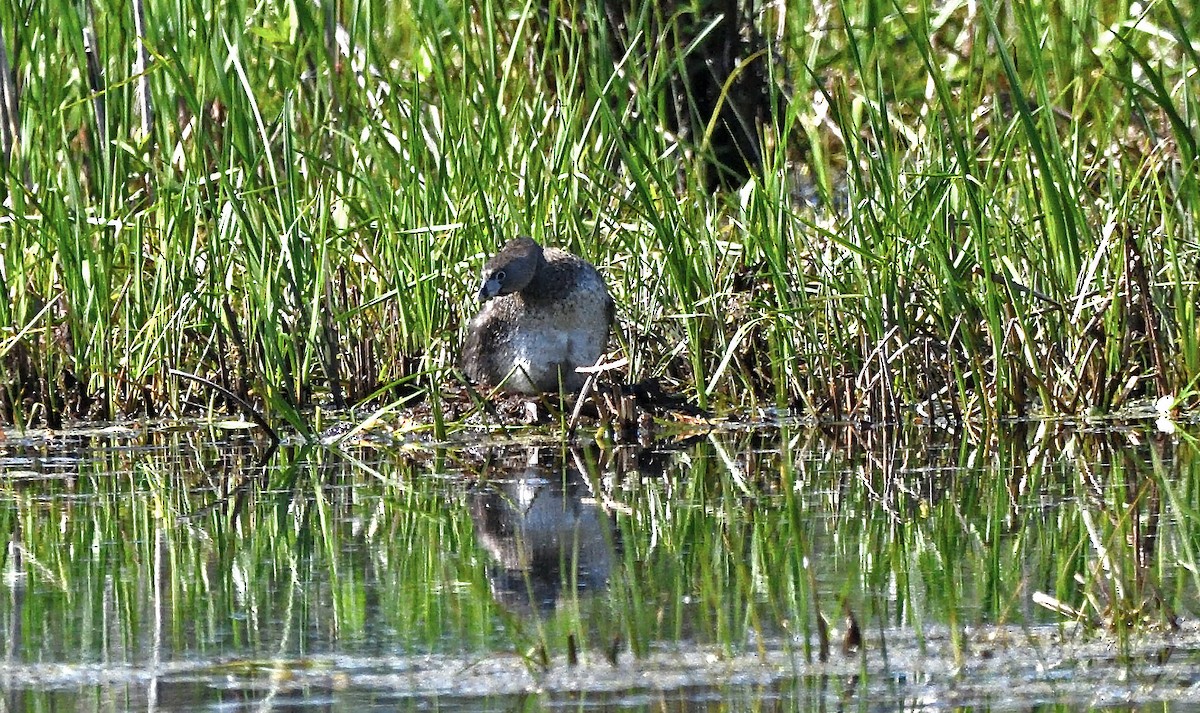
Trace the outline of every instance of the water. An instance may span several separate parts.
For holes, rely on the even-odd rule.
[[[382,439],[340,448],[300,446],[271,450],[245,432],[162,426],[3,435],[0,445],[0,532],[6,538],[0,590],[0,710],[365,710],[793,710],[799,707],[865,710],[1022,709],[1058,706],[1200,710],[1197,605],[1197,460],[1186,434],[1163,435],[1139,424],[1098,432],[1032,423],[977,443],[967,437],[928,430],[864,432],[780,426],[681,434],[648,447],[567,447],[552,439],[436,446]],[[819,617],[828,623],[824,658]]]

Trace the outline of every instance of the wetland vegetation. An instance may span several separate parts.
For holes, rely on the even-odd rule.
[[[762,128],[762,170],[741,190],[710,191],[712,132],[670,132],[670,87],[689,50],[682,23],[696,36],[715,4],[674,3],[676,26],[649,11],[606,26],[599,2],[258,4],[235,1],[146,5],[140,28],[125,3],[4,2],[3,38],[12,79],[4,125],[13,132],[0,192],[0,418],[17,425],[60,424],[63,419],[174,415],[237,405],[215,391],[171,375],[171,368],[207,378],[306,432],[311,407],[423,401],[439,414],[482,261],[506,238],[521,232],[586,256],[605,272],[619,306],[615,353],[629,358],[627,381],[653,380],[706,409],[782,408],[824,419],[894,420],[906,411],[984,421],[1018,415],[1106,413],[1163,399],[1166,410],[1194,407],[1200,363],[1196,73],[1200,12],[1182,2],[902,3],[863,1],[766,4],[752,16],[768,66],[773,120]],[[614,57],[613,26],[625,33]]]
[[[5,148],[0,198],[0,570],[0,710],[328,706],[527,710],[568,707],[767,709],[1071,706],[1196,703],[1200,525],[1195,419],[1200,359],[1199,10],[1185,2],[776,2],[747,7],[745,34],[715,20],[725,1],[297,3],[0,0],[0,126]],[[511,415],[465,388],[455,366],[483,260],[510,236],[523,233],[586,257],[604,273],[617,304],[615,398],[626,384],[676,406],[630,438],[568,430],[566,409],[553,429],[490,428]],[[726,62],[727,80],[694,101],[759,99],[755,113],[687,121],[687,71],[710,37],[761,49]],[[244,407],[286,437],[271,446],[219,419]],[[743,185],[740,151],[758,165]]]

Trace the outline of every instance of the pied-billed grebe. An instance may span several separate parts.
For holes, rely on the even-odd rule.
[[[469,379],[478,384],[526,394],[579,390],[585,378],[575,368],[593,365],[606,349],[615,307],[601,276],[592,264],[562,249],[544,248],[528,236],[509,240],[502,250],[485,263],[478,299],[485,303],[469,324],[460,364]]]

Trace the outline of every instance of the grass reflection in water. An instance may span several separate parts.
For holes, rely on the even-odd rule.
[[[1072,661],[1069,646],[1107,640],[1111,665],[1140,661],[1147,640],[1167,636],[1184,651],[1196,602],[1197,466],[1191,441],[1134,428],[1100,433],[1048,426],[1017,426],[982,443],[928,431],[813,431],[786,427],[698,435],[648,448],[569,448],[557,443],[397,450],[379,446],[264,450],[251,440],[189,429],[8,437],[0,448],[4,472],[0,524],[7,540],[0,619],[6,650],[1,676],[12,710],[113,689],[138,697],[186,690],[190,700],[217,702],[268,690],[321,691],[347,703],[362,695],[546,695],[702,691],[757,682],[787,698],[814,695],[812,672],[832,673],[840,691],[869,692],[898,673],[941,661],[944,673],[902,679],[949,683],[948,671],[1004,660],[1027,683],[1053,677],[1046,660]],[[847,630],[847,612],[862,629],[862,651],[844,654],[836,647]],[[819,615],[829,622],[830,662],[822,664]],[[1054,702],[1073,690],[1064,684],[1037,695]],[[1097,691],[1080,673],[1081,695]]]

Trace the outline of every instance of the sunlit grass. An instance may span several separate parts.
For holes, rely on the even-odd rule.
[[[4,177],[0,256],[0,419],[20,424],[84,417],[174,413],[232,403],[167,373],[173,368],[207,377],[304,431],[310,408],[437,394],[452,372],[480,261],[506,237],[522,232],[581,253],[604,269],[617,300],[620,325],[612,346],[630,358],[630,380],[657,379],[701,406],[739,409],[780,406],[827,418],[894,419],[910,411],[988,418],[1014,415],[1108,412],[1170,396],[1192,408],[1200,369],[1197,146],[1196,39],[1200,15],[1180,2],[1153,3],[1138,16],[1133,5],[949,3],[932,15],[918,3],[843,2],[812,7],[776,3],[758,22],[768,40],[780,109],[766,137],[763,174],[739,192],[710,193],[695,143],[678,142],[665,129],[661,88],[676,57],[645,55],[653,27],[644,15],[631,19],[632,55],[614,58],[595,3],[565,6],[344,3],[335,11],[206,1],[148,8],[149,71],[132,77],[135,33],[128,8],[98,4],[94,29],[102,85],[91,87],[82,30],[92,22],[71,3],[34,3],[2,31],[20,91],[18,147]],[[134,99],[144,80],[154,111],[144,140]]]

